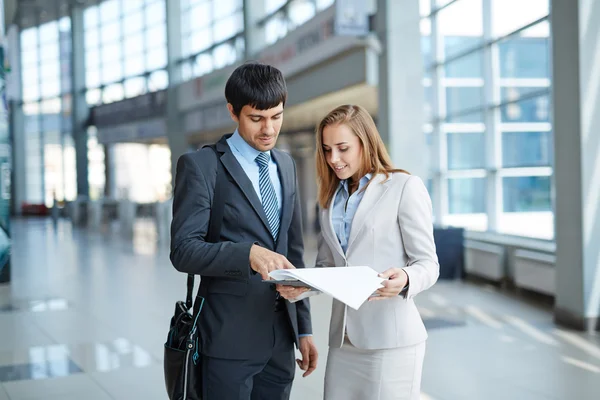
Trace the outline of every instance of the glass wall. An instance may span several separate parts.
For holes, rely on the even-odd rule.
[[[168,87],[166,17],[165,0],[105,0],[86,8],[84,12],[86,87],[86,100],[90,106],[117,101]]]
[[[310,19],[318,12],[332,5],[335,0],[264,0],[264,18],[260,24],[261,27],[264,31],[265,45],[269,45],[275,42],[297,27]]]
[[[180,62],[181,74],[184,81],[194,77],[201,76],[234,63],[244,58],[244,31],[243,0],[181,0],[181,18],[182,58]]]
[[[424,128],[434,163],[429,184],[435,204],[440,205],[437,215],[442,225],[462,226],[474,230],[487,230],[522,236],[551,239],[554,233],[552,205],[552,133],[551,120],[548,0],[530,0],[526,2],[515,0],[420,0],[421,10],[422,51],[425,65],[424,78],[426,124]]]
[[[72,105],[70,76],[71,38],[70,18],[65,18],[41,24],[39,26],[25,29],[20,33],[21,51],[21,75],[23,88],[23,102],[25,146],[25,165],[26,193],[24,201],[33,204],[44,204],[49,207],[57,201],[73,200],[76,196],[75,153],[70,119]]]

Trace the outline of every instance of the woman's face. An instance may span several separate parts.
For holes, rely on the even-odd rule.
[[[354,176],[358,173],[361,166],[362,160],[362,146],[358,137],[352,131],[349,127],[343,124],[335,124],[324,127],[322,135],[323,149],[327,163],[341,181],[352,177],[359,178]]]

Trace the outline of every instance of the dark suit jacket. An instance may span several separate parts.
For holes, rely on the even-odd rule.
[[[282,187],[282,213],[279,237],[276,243],[271,235],[261,202],[250,181],[226,142],[229,135],[225,135],[216,145],[226,173],[225,191],[226,195],[223,221],[220,235],[221,243],[205,243],[217,172],[217,160],[213,151],[209,147],[182,156],[178,159],[174,192],[170,258],[175,268],[182,272],[201,275],[201,293],[206,299],[199,320],[203,354],[213,357],[231,359],[244,359],[261,358],[272,349],[274,341],[273,324],[276,293],[273,286],[261,282],[262,278],[250,268],[249,261],[250,248],[254,243],[283,255],[297,268],[303,268],[303,244],[300,203],[294,160],[287,154],[275,149],[271,150],[272,158],[277,164]],[[308,299],[293,304],[286,301],[286,306],[297,346],[298,334],[312,334]]]

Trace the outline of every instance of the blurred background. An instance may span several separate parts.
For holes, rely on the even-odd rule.
[[[433,203],[435,239],[442,272],[438,284],[416,300],[430,334],[423,381],[423,399],[597,399],[600,394],[600,210],[600,0],[2,0],[0,69],[0,399],[165,399],[162,374],[162,348],[173,303],[184,296],[185,276],[174,271],[168,258],[174,167],[178,157],[235,130],[225,105],[224,85],[234,68],[249,59],[271,64],[283,71],[290,92],[278,147],[292,154],[297,164],[303,211],[307,267],[314,264],[316,245],[315,125],[329,110],[340,104],[362,104],[373,116],[396,165],[425,180]],[[296,380],[292,399],[321,399],[330,299],[312,298],[316,341],[322,354],[321,368],[309,378]]]

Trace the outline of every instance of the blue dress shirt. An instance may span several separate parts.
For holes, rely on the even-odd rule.
[[[228,144],[238,162],[250,180],[259,199],[262,204],[262,199],[259,184],[259,167],[255,159],[260,152],[252,147],[244,140],[236,129],[233,135],[226,140]],[[282,206],[282,187],[278,173],[278,167],[271,156],[269,164],[269,175],[275,191],[278,203],[280,214]],[[270,156],[270,151],[267,152]]]
[[[360,179],[358,189],[351,195],[349,194],[348,181],[346,180],[341,181],[338,189],[336,193],[332,210],[332,222],[334,230],[342,248],[346,254],[353,219],[355,214],[365,192],[362,190],[372,177],[370,173]]]

